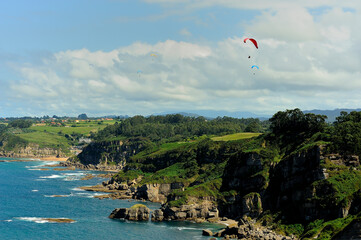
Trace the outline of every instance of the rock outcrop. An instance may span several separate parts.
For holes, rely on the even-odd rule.
[[[219,213],[218,209],[216,205],[210,201],[201,201],[200,203],[196,203],[188,205],[182,205],[178,207],[171,207],[167,205],[163,205],[161,209],[162,212],[165,220],[191,220],[200,222],[203,221],[213,219],[218,219],[219,215]]]
[[[116,219],[124,219],[132,221],[147,221],[149,220],[150,210],[145,206],[138,206],[134,207],[134,206],[130,208],[120,208],[114,209],[110,215],[109,214],[109,218]]]

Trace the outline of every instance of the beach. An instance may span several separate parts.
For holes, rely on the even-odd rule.
[[[67,161],[68,157],[62,157],[51,156],[47,157],[44,157],[38,158],[39,160],[44,161],[56,161],[63,162]]]

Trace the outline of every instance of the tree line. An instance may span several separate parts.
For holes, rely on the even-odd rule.
[[[158,141],[166,139],[173,141],[182,140],[190,137],[206,135],[210,135],[229,134],[239,132],[265,132],[268,128],[268,121],[261,121],[258,119],[251,118],[245,119],[239,119],[228,117],[220,117],[210,120],[203,117],[189,117],[178,114],[173,115],[159,116],[151,116],[147,117],[141,116],[136,116],[123,120],[119,123],[108,126],[97,134],[94,138],[97,140],[105,140],[108,138],[119,136],[128,137],[144,137],[148,138],[152,141]]]

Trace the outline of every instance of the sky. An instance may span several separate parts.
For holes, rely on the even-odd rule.
[[[361,9],[361,0],[353,0],[175,0],[13,0],[0,2],[0,117],[57,115],[62,116],[76,116],[84,112],[89,116],[114,115],[147,115],[156,113],[206,110],[245,111],[263,115],[271,115],[278,111],[297,108],[304,110],[346,108],[361,108]],[[250,42],[242,42],[246,37],[257,39],[258,49]],[[256,64],[260,69],[251,67]]]

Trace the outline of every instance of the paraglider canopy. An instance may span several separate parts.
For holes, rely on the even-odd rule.
[[[254,65],[251,67],[252,69],[255,68],[259,69],[260,68],[256,65]]]
[[[245,38],[244,41],[245,44],[247,40],[251,41],[255,46],[258,50],[258,45],[256,40],[252,38]]]

